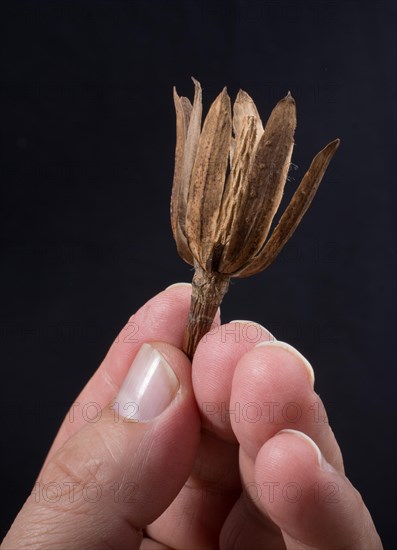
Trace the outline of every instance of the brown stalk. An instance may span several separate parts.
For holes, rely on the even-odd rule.
[[[197,264],[195,267],[195,273],[192,282],[192,289],[191,304],[184,337],[183,350],[191,360],[199,342],[206,333],[210,331],[216,314],[225,294],[227,293],[230,279],[229,276],[218,273],[209,273],[204,270]]]

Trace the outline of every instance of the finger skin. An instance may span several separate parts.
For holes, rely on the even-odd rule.
[[[147,527],[146,531],[154,540],[159,540],[171,548],[217,548],[221,528],[241,489],[238,465],[238,449],[237,445],[223,441],[206,430],[202,430],[200,444],[192,471],[184,486],[170,506],[156,521]]]
[[[320,446],[328,461],[343,472],[343,462],[341,453],[332,431],[328,423],[324,407],[321,400],[314,390],[308,372],[303,363],[297,356],[287,351],[274,342],[268,345],[256,347],[245,354],[238,363],[234,374],[230,402],[232,428],[245,453],[254,460],[261,446],[280,430],[291,428],[305,432]]]
[[[276,343],[249,350],[240,360],[234,371],[230,404],[232,428],[240,444],[240,468],[243,486],[251,502],[259,507],[263,515],[281,528],[288,548],[303,548],[307,545],[322,548],[348,548],[347,541],[354,549],[355,540],[374,540],[374,548],[381,548],[372,520],[358,492],[353,488],[344,475],[342,456],[332,431],[327,422],[323,404],[314,391],[307,369],[298,357],[282,348]],[[263,522],[250,512],[253,508],[243,501],[236,504],[234,515],[235,524],[241,525],[241,531],[246,533],[246,541],[252,544],[256,541],[266,540],[270,529],[264,529]],[[318,465],[313,468],[313,461],[317,460],[316,453],[312,448],[299,460],[298,452],[304,448],[301,440],[295,441],[291,435],[275,435],[284,429],[298,430],[310,436],[334,470],[322,472]],[[272,447],[274,441],[284,441],[287,437],[296,445],[296,449],[289,448],[282,454],[279,447]],[[234,542],[229,532],[233,527],[227,521],[222,534],[230,543]],[[334,524],[338,526],[343,544],[339,546],[332,533]],[[287,491],[302,490],[302,495],[296,503]],[[343,497],[337,507],[332,500],[334,488]],[[277,501],[270,491],[280,490]],[[242,534],[234,531],[233,535],[235,542]],[[305,523],[302,519],[307,512],[309,520]],[[310,496],[321,500],[310,502]],[[322,525],[323,520],[325,525],[317,529],[314,525]]]
[[[86,424],[84,408],[88,403],[93,403],[100,408],[106,407],[108,403],[116,394],[135,356],[143,342],[160,341],[167,342],[181,349],[185,326],[190,304],[191,286],[180,286],[169,288],[155,296],[145,304],[133,315],[115,340],[99,368],[88,382],[65,417],[46,459],[46,463],[56,451],[67,439]],[[215,321],[219,323],[219,314]]]
[[[285,543],[279,528],[257,504],[244,490],[230,512],[222,528],[219,539],[219,546],[221,550],[239,550],[245,548],[252,548],[278,550],[285,550]]]
[[[254,347],[241,357],[234,369],[229,406],[230,426],[240,445],[239,462],[243,488],[243,497],[235,505],[222,530],[221,539],[228,548],[238,548],[239,540],[245,540],[247,545],[280,548],[284,547],[280,530],[276,528],[269,515],[262,510],[262,516],[255,513],[253,502],[249,495],[249,490],[255,478],[254,467],[257,455],[263,445],[282,429],[294,429],[306,432],[319,444],[335,467],[343,471],[343,462],[339,447],[327,422],[324,407],[319,397],[314,391],[311,378],[302,360],[282,347],[278,341],[261,346]]]
[[[260,450],[255,461],[255,489],[253,497],[262,510],[285,532],[285,540],[288,548],[302,547],[302,543],[310,547],[325,549],[347,548],[353,550],[360,550],[364,548],[381,549],[382,545],[369,513],[362,500],[361,496],[344,475],[324,461],[319,461],[316,450],[302,438],[295,434],[281,433],[266,442]]]
[[[146,531],[162,544],[184,547],[188,544],[217,545],[221,528],[221,548],[240,548],[238,541],[250,544],[260,540],[262,547],[284,548],[281,532],[271,520],[271,512],[261,503],[237,494],[241,487],[238,464],[239,459],[243,485],[256,484],[256,460],[262,449],[282,427],[301,429],[307,429],[339,472],[343,472],[343,464],[339,448],[327,423],[323,405],[307,382],[306,372],[277,350],[253,349],[258,340],[235,336],[245,332],[232,323],[221,327],[217,318],[215,328],[199,345],[193,361],[193,384],[204,427],[191,475],[169,507]],[[145,337],[149,342],[158,338],[181,346],[191,293],[190,287],[174,287],[159,294],[142,307],[121,332],[101,366],[77,399],[80,405],[94,401],[105,406],[117,391],[134,357]],[[280,411],[292,401],[304,410],[313,405],[312,397],[315,405],[310,414],[305,413],[291,423],[291,418],[283,414],[275,415],[276,421],[252,422],[249,406],[244,409],[248,421],[243,422],[242,407],[257,400],[272,400],[281,404]],[[81,415],[76,415],[76,422],[66,418],[51,451],[52,456],[75,433],[85,425]],[[297,548],[296,540],[284,530],[284,538],[290,548]],[[140,537],[139,528],[129,519],[126,533],[135,532]],[[261,336],[260,341],[270,340],[266,330]],[[175,524],[179,525],[177,541],[175,537]],[[238,457],[238,442],[242,447]],[[146,539],[145,544],[150,546],[151,541]],[[372,525],[369,514],[368,526]],[[304,548],[304,543],[299,543],[299,547]],[[239,413],[240,421],[235,421]],[[123,533],[123,525],[118,532]]]
[[[56,451],[42,472],[31,494],[3,542],[2,548],[101,549],[115,548],[126,549],[139,548],[142,537],[142,529],[157,518],[177,496],[192,469],[200,438],[200,420],[191,384],[190,364],[186,356],[176,348],[166,343],[155,343],[155,347],[164,355],[179,379],[180,388],[172,402],[160,416],[148,422],[129,422],[116,414],[109,406],[103,410],[99,421],[85,426],[78,431]]]
[[[231,442],[236,442],[236,438],[230,423],[229,406],[234,370],[240,358],[260,342],[268,342],[275,338],[263,327],[253,322],[243,321],[229,323],[216,327],[200,342],[193,360],[193,367],[192,371],[193,385],[197,401],[202,414],[203,425],[222,439]]]
[[[226,325],[216,325],[199,344],[193,360],[192,373],[193,385],[198,406],[201,412],[203,427],[200,445],[192,473],[182,490],[167,511],[147,529],[148,534],[155,539],[177,548],[203,548],[218,547],[220,531],[227,516],[240,494],[241,486],[238,464],[238,447],[236,437],[232,431],[229,418],[225,411],[228,407],[234,371],[238,358],[261,341],[267,341],[272,337],[267,330],[253,322],[234,322]],[[176,522],[179,526],[178,532],[173,527]]]

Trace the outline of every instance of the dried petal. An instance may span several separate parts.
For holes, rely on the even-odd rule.
[[[193,107],[187,98],[178,96],[174,87],[174,99],[176,111],[177,123],[177,136],[174,178],[171,201],[171,223],[179,254],[188,263],[193,265],[193,258],[187,242],[185,227],[187,199],[191,174],[195,158],[199,140],[201,126],[202,108],[202,95],[200,83],[192,77],[195,87],[195,93]]]
[[[252,275],[261,271],[271,264],[294,232],[311,203],[327,168],[340,143],[339,138],[330,143],[316,155],[281,218],[270,238],[262,250],[248,265],[245,269],[238,274],[239,277],[246,277]]]
[[[186,212],[186,207],[190,180],[199,142],[201,126],[202,108],[202,90],[199,82],[193,78],[193,80],[195,87],[195,95],[191,114],[189,124],[186,141],[184,149],[183,164],[182,168],[181,185],[180,209],[184,212]],[[182,214],[180,218],[184,218]]]
[[[238,272],[262,247],[268,234],[271,223],[280,203],[290,163],[294,141],[293,137],[296,125],[296,115],[295,102],[290,93],[279,102],[273,110],[266,125],[264,132],[258,144],[254,158],[252,162],[245,191],[242,195],[237,214],[233,226],[231,238],[223,254],[223,266],[224,272],[231,274]]]
[[[171,199],[171,224],[179,255],[187,262],[193,264],[193,259],[190,250],[188,246],[186,237],[180,227],[180,219],[178,215],[179,209],[178,205],[180,198],[182,176],[183,158],[189,123],[192,107],[190,101],[186,98],[178,96],[175,87],[173,91],[176,114],[176,141],[175,164],[174,175]]]
[[[264,131],[261,119],[258,112],[255,104],[249,94],[242,90],[239,90],[233,108],[233,129],[235,138],[238,139],[244,125],[245,117],[255,117],[256,121],[256,136],[255,147],[259,143]]]
[[[238,232],[238,227],[235,227],[235,222],[238,210],[243,199],[241,198],[247,189],[247,182],[250,166],[250,162],[256,142],[257,119],[253,116],[246,116],[242,122],[242,126],[238,136],[233,167],[228,177],[223,195],[218,222],[218,231],[215,241],[222,244],[222,250],[219,251],[219,265],[217,269],[220,272],[227,273],[225,266],[227,265],[228,243],[232,232]]]
[[[218,214],[222,197],[230,147],[232,125],[230,99],[225,88],[213,103],[206,118],[200,138],[190,182],[187,204],[186,233],[191,252],[203,269],[212,270],[212,266],[215,244],[214,239],[216,235]]]

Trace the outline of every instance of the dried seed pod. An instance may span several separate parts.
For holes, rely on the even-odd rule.
[[[179,97],[174,88],[174,98],[177,122],[177,133],[174,178],[171,202],[171,225],[179,254],[188,263],[195,266],[195,274],[193,278],[191,306],[185,335],[184,350],[191,359],[199,341],[210,328],[217,310],[227,290],[230,277],[245,277],[258,273],[270,265],[289,239],[310,205],[328,165],[340,143],[339,138],[333,141],[317,154],[271,236],[267,239],[272,222],[280,204],[291,160],[296,122],[295,102],[290,93],[276,104],[264,129],[254,102],[246,92],[240,90],[234,104],[232,117],[230,99],[225,88],[212,104],[201,131],[202,97],[200,83],[194,79],[195,91],[193,106],[187,98]]]

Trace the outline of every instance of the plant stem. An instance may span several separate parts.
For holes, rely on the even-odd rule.
[[[192,291],[191,302],[187,325],[185,331],[183,349],[190,359],[192,359],[198,344],[202,337],[211,329],[215,315],[228,289],[230,277],[216,272],[208,272],[204,270],[195,262],[195,272],[192,283]]]

